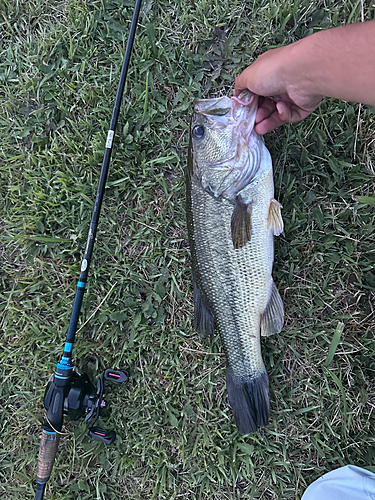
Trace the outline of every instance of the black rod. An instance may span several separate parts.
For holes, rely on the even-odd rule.
[[[72,348],[74,341],[85,288],[92,256],[93,250],[106,182],[112,150],[113,142],[118,120],[126,79],[139,15],[142,0],[136,0],[135,7],[128,38],[118,87],[114,106],[106,141],[105,150],[95,202],[84,254],[81,265],[81,269],[69,325],[67,335],[63,356],[66,360],[70,360],[72,353]]]
[[[142,0],[136,0],[122,67],[114,106],[106,141],[105,150],[94,207],[84,254],[81,265],[81,270],[75,296],[63,354],[61,361],[57,363],[49,393],[48,411],[42,427],[43,431],[39,449],[37,472],[37,487],[35,500],[43,500],[46,484],[51,474],[56,456],[63,423],[64,402],[69,390],[72,378],[73,366],[71,360],[74,341],[85,288],[87,281],[100,214],[116,128],[132,50]]]

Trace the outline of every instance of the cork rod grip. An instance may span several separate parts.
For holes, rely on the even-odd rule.
[[[59,442],[60,438],[60,434],[50,434],[43,431],[39,449],[38,463],[37,470],[37,480],[39,483],[43,483],[47,482],[51,474],[53,466],[56,456]]]

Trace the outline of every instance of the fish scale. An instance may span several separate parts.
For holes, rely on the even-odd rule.
[[[228,396],[240,434],[246,434],[255,431],[269,420],[268,378],[261,354],[260,331],[267,335],[280,331],[283,323],[283,311],[281,299],[272,280],[273,248],[273,236],[280,233],[282,229],[280,206],[273,198],[272,160],[262,140],[253,130],[257,102],[249,109],[225,97],[215,100],[199,100],[195,106],[189,150],[189,161],[187,177],[187,214],[194,286],[195,326],[202,335],[213,332],[213,321],[223,341],[227,362],[227,384]],[[251,221],[251,229],[241,232],[243,221]],[[215,119],[216,103],[220,113],[216,124]],[[279,227],[273,227],[269,220],[278,222]],[[242,163],[247,159],[248,165]]]

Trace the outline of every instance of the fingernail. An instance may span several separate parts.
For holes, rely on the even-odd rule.
[[[280,103],[277,103],[276,106],[279,116],[280,115],[284,114],[284,111]]]

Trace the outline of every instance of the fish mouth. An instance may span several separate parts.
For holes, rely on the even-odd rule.
[[[194,112],[206,115],[223,116],[227,114],[234,109],[241,107],[247,107],[251,106],[251,111],[254,111],[254,108],[257,109],[258,101],[258,96],[250,91],[246,89],[240,93],[238,97],[234,96],[231,97],[225,96],[217,98],[201,99],[194,99]]]
[[[242,90],[238,97],[234,96],[231,97],[231,100],[234,101],[243,106],[249,106],[253,103],[257,96],[249,90],[247,89],[243,89],[245,90]]]
[[[231,118],[241,123],[242,119],[244,123],[241,129],[241,134],[245,140],[245,144],[248,144],[251,135],[256,134],[254,130],[255,118],[258,107],[258,96],[247,90],[243,90],[237,98],[236,96],[221,98],[224,102],[221,102],[217,99],[210,99],[206,100],[202,99],[198,100],[197,105],[205,104],[208,103],[209,114],[216,114],[220,116],[220,113],[214,113],[215,109],[219,111],[223,109],[226,103],[230,102]],[[240,157],[242,148],[239,143],[237,151],[232,156],[218,160],[214,164],[210,166],[212,169],[223,170],[231,170],[236,160]],[[212,125],[218,127],[222,127],[226,124],[220,119],[218,120],[212,119]]]
[[[217,98],[203,99],[196,99],[194,102],[194,113],[205,116],[209,121],[211,126],[222,128],[226,126],[231,122],[243,123],[242,130],[242,134],[249,139],[253,131],[255,123],[255,119],[258,107],[258,96],[247,90],[243,90],[238,97],[234,96],[231,97],[225,96]]]
[[[232,102],[230,98],[225,96],[219,98],[201,99],[194,99],[194,112],[205,115],[223,116],[231,112],[232,108]]]
[[[232,104],[233,110],[232,112],[234,117],[238,120],[246,119],[246,120],[250,126],[252,130],[254,128],[255,118],[257,112],[258,106],[258,95],[254,94],[248,90],[243,90],[238,97],[234,96],[230,97]]]

